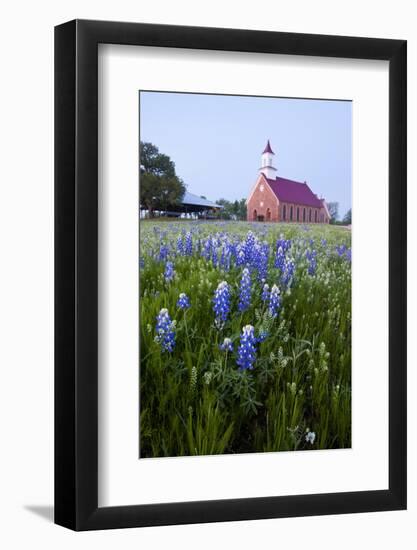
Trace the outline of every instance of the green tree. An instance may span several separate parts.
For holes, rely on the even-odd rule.
[[[186,189],[182,180],[176,175],[174,162],[167,155],[160,153],[158,148],[154,144],[147,142],[140,142],[140,204],[148,209],[151,218],[156,210],[166,210],[180,203]]]
[[[239,200],[238,219],[242,220],[246,220],[247,218],[247,207],[246,200],[247,199],[243,198]]]
[[[342,221],[342,223],[346,225],[350,225],[352,222],[352,212],[350,208],[346,213]]]
[[[327,205],[329,211],[330,217],[330,224],[334,224],[337,222],[339,214],[338,212],[339,210],[339,203],[337,202],[328,202]]]
[[[229,220],[246,220],[246,199],[243,198],[232,202],[222,198],[221,198],[215,202],[223,206],[223,208],[218,212],[217,216],[222,219]]]

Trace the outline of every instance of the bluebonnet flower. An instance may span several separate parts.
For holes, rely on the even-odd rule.
[[[161,345],[162,351],[172,352],[175,346],[175,322],[171,321],[167,308],[162,308],[156,318],[157,321],[155,341]]]
[[[270,294],[269,289],[269,285],[265,283],[263,286],[263,288],[261,296],[262,301],[266,301],[269,300],[269,296]]]
[[[207,261],[210,260],[211,254],[211,239],[209,236],[204,242],[203,248],[202,249],[201,254]]]
[[[321,242],[322,246],[325,247],[326,247],[327,243],[327,240],[326,239],[322,239]]]
[[[250,264],[254,248],[256,242],[256,238],[252,231],[248,231],[243,247],[243,249],[245,256],[245,262],[246,264]]]
[[[213,308],[215,313],[216,319],[216,326],[220,328],[227,319],[230,309],[230,291],[228,283],[225,281],[219,282],[219,284],[215,292],[213,300]]]
[[[245,264],[245,251],[243,245],[239,244],[236,247],[236,264],[237,266],[241,266]]]
[[[143,257],[140,257],[139,261],[139,265],[140,269],[144,269],[145,267],[145,261]]]
[[[181,308],[182,309],[186,309],[190,307],[190,301],[188,297],[185,293],[180,293],[179,298],[177,302],[177,307]]]
[[[238,348],[238,352],[237,363],[241,370],[253,369],[253,365],[256,359],[256,339],[254,335],[254,327],[251,325],[246,325],[243,329],[240,338],[240,344]]]
[[[307,250],[306,252],[306,256],[308,261],[308,274],[312,276],[315,274],[317,266],[317,262],[316,258],[317,254],[315,250],[309,251],[311,250]]]
[[[306,442],[311,443],[309,444],[313,445],[315,440],[316,436],[315,432],[312,432],[308,431],[305,437]]]
[[[183,238],[181,234],[179,234],[177,240],[177,251],[180,255],[184,255],[185,251],[184,247]]]
[[[346,252],[345,256],[347,261],[350,263],[351,263],[351,249],[348,249]]]
[[[223,343],[219,345],[220,350],[228,352],[232,352],[233,350],[233,344],[231,339],[229,338],[224,338],[224,339]]]
[[[212,250],[212,258],[213,267],[215,267],[216,268],[218,264],[218,253],[217,244],[213,243]]]
[[[346,250],[347,246],[343,244],[341,245],[336,246],[336,249],[337,253],[340,257],[343,256]]]
[[[169,253],[169,249],[167,245],[163,244],[160,245],[160,246],[158,258],[159,261],[166,261]]]
[[[282,271],[283,271],[285,266],[286,252],[290,249],[291,245],[291,240],[282,239],[278,239],[276,245],[276,253],[274,266]]]
[[[258,279],[261,283],[265,281],[267,277],[268,266],[269,254],[269,247],[268,243],[260,243],[256,248],[256,255],[252,259],[252,264],[254,268],[257,268],[258,272]]]
[[[289,286],[292,281],[294,275],[295,269],[295,264],[293,260],[291,259],[287,259],[285,263],[281,279],[283,285],[285,286]]]
[[[244,268],[242,274],[240,286],[239,302],[238,307],[239,311],[245,311],[250,306],[251,296],[251,280],[249,270],[248,268]]]
[[[169,261],[166,264],[164,274],[165,281],[168,282],[172,281],[175,275],[175,273],[173,267],[173,263]]]
[[[259,343],[261,343],[266,340],[266,339],[269,335],[268,331],[262,330],[259,335],[259,337],[255,340]]]
[[[224,241],[222,248],[220,261],[220,265],[225,271],[229,271],[230,267],[231,259],[231,250],[230,245],[228,241]]]
[[[184,254],[188,256],[190,256],[192,255],[193,247],[193,243],[192,236],[191,232],[187,232],[185,238],[185,243]]]
[[[279,288],[275,285],[273,285],[271,289],[269,300],[269,305],[268,309],[270,314],[272,317],[276,317],[278,313],[278,311],[281,305],[281,301],[280,292]]]

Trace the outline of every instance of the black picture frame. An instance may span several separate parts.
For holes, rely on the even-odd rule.
[[[406,509],[406,111],[406,41],[212,28],[205,28],[97,21],[75,20],[55,27],[55,523],[76,530],[85,530],[317,515]],[[385,490],[172,503],[103,507],[98,507],[98,313],[98,45],[105,43],[279,54],[382,60],[389,61],[389,411],[389,488]]]

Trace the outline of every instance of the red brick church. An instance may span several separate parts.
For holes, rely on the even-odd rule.
[[[330,217],[328,209],[324,199],[314,194],[306,182],[302,183],[277,176],[276,169],[273,165],[273,159],[274,153],[268,140],[267,144],[262,154],[261,166],[258,177],[247,199],[247,221],[259,221],[307,223],[329,223]]]

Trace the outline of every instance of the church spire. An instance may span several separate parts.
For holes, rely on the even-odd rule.
[[[275,154],[272,149],[270,143],[269,138],[261,157],[261,165],[260,172],[264,174],[268,179],[276,179],[276,169],[273,165],[273,157]]]
[[[269,138],[267,142],[267,143],[263,152],[263,154],[265,153],[269,153],[274,155],[275,154],[272,149],[270,143]]]

